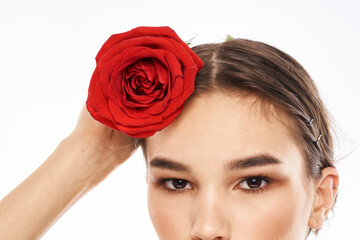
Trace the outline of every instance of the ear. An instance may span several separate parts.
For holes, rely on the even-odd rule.
[[[327,167],[322,170],[322,177],[314,183],[315,191],[313,202],[313,205],[311,213],[308,224],[310,228],[315,229],[320,229],[325,221],[329,212],[331,209],[334,203],[338,189],[333,186],[339,186],[339,176],[336,168],[332,167]]]
[[[145,176],[146,184],[148,184],[148,172],[146,170]]]

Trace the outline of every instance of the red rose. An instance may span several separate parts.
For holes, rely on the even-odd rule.
[[[133,137],[144,138],[154,135],[158,131],[169,125],[182,110],[186,100],[194,91],[196,74],[203,66],[203,62],[177,35],[170,27],[138,27],[127,32],[113,35],[106,41],[96,56],[96,67],[91,78],[86,105],[89,112],[95,119],[109,127]]]

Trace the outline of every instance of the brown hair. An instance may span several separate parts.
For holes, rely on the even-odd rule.
[[[191,97],[216,90],[249,93],[256,96],[261,100],[269,102],[286,114],[295,125],[296,139],[303,149],[306,162],[306,174],[308,179],[318,179],[321,175],[321,170],[330,166],[334,167],[333,139],[331,133],[331,118],[321,99],[318,91],[312,79],[303,67],[293,58],[277,48],[261,42],[244,39],[233,39],[220,43],[204,44],[193,47],[193,51],[204,61],[204,67],[196,76],[194,92]],[[137,143],[141,145],[146,160],[146,148],[145,139],[137,139]]]

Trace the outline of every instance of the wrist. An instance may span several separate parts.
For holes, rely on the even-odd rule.
[[[58,147],[55,151],[61,161],[65,161],[68,166],[78,179],[78,181],[82,181],[84,186],[85,185],[95,186],[105,178],[118,166],[128,158],[132,153],[128,147],[124,147],[118,146],[119,147],[110,146],[98,139],[90,136],[86,136],[76,133],[72,133],[60,143]]]
[[[59,166],[60,169],[61,167],[68,177],[68,184],[70,185],[77,186],[82,189],[92,185],[92,177],[96,172],[97,167],[95,159],[96,151],[89,145],[91,144],[86,145],[86,142],[76,140],[71,137],[67,137],[61,141],[56,149],[48,160],[55,166]]]

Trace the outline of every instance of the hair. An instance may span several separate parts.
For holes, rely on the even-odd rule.
[[[333,141],[331,123],[331,116],[324,105],[314,82],[306,71],[294,58],[280,50],[263,42],[237,38],[220,43],[212,43],[199,45],[192,48],[195,53],[203,60],[204,66],[198,73],[195,80],[195,89],[191,97],[217,90],[255,95],[262,102],[268,102],[287,115],[293,124],[291,124],[296,140],[302,148],[305,157],[306,175],[308,180],[315,180],[321,177],[321,170],[327,167],[334,167],[334,160]],[[146,160],[146,140],[138,138],[137,142],[142,148],[143,153]],[[311,230],[309,228],[308,236]]]

